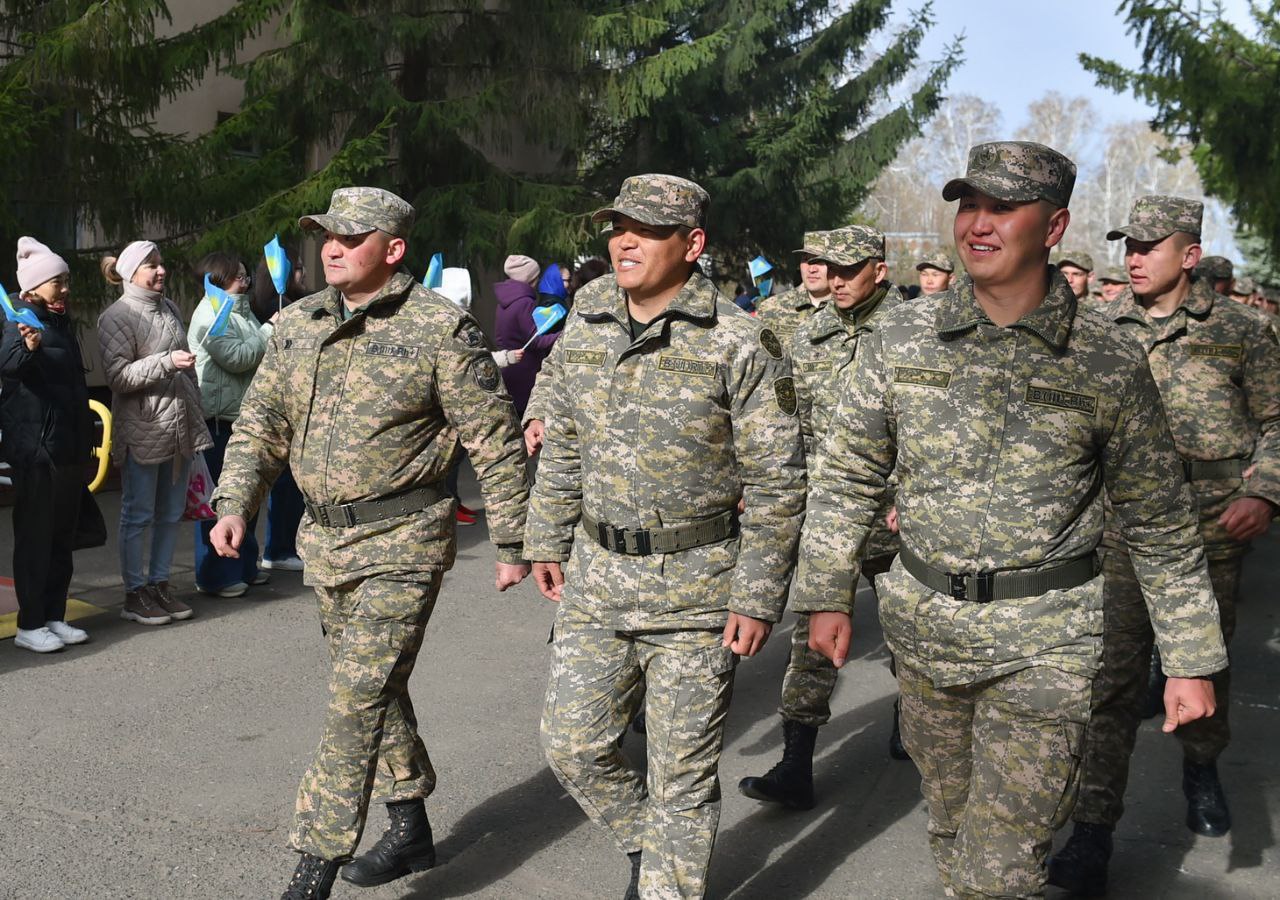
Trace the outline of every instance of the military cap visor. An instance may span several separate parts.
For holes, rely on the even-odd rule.
[[[381,188],[367,187],[351,187],[334,190],[329,208],[325,213],[304,216],[299,219],[299,226],[306,231],[322,229],[331,233],[346,236],[362,235],[377,230],[399,238],[407,237],[414,217],[414,207],[398,196]]]
[[[1111,241],[1129,238],[1145,243],[1156,243],[1181,230],[1166,224],[1129,223],[1106,233],[1106,239]],[[1197,239],[1201,238],[1199,232],[1184,231]]]
[[[305,231],[314,231],[321,230],[334,234],[345,236],[353,236],[370,233],[379,229],[375,226],[338,216],[322,214],[301,217],[298,221],[300,227]]]
[[[678,221],[673,216],[660,213],[652,209],[622,206],[622,205],[600,208],[591,215],[591,222],[605,222],[611,225],[615,216],[625,216],[643,224],[654,226],[669,226],[704,227],[700,225],[692,225],[685,221]]]
[[[979,173],[949,180],[943,187],[942,194],[945,201],[953,201],[959,199],[967,188],[995,199],[1010,202],[1028,202],[1047,198],[1042,196],[1043,190],[1037,186],[1012,184],[995,177],[987,177]]]
[[[882,259],[883,257],[867,249],[855,249],[843,252],[828,248],[822,253],[813,255],[812,261],[823,262],[832,265],[844,267],[859,265],[869,259]]]

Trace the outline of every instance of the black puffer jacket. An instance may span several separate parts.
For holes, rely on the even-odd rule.
[[[35,352],[28,351],[15,323],[5,321],[0,346],[0,455],[13,466],[28,466],[40,460],[42,451],[56,465],[71,465],[88,461],[94,434],[81,353],[73,325],[66,315],[53,314],[44,309],[15,298],[14,307],[31,309],[45,325],[39,346]]]

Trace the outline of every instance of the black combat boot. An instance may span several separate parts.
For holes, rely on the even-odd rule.
[[[1141,718],[1148,719],[1163,716],[1165,712],[1164,701],[1164,692],[1167,680],[1162,668],[1161,660],[1158,648],[1153,648],[1149,671],[1146,691],[1141,701],[1140,714]]]
[[[330,896],[330,892],[341,863],[335,860],[326,860],[308,853],[304,853],[294,872],[288,888],[281,896],[281,900],[325,900]]]
[[[1188,801],[1187,827],[1197,834],[1214,837],[1225,835],[1231,828],[1231,819],[1224,793],[1219,780],[1215,762],[1199,764],[1183,759],[1183,789]]]
[[[783,719],[784,749],[782,760],[763,776],[759,777],[750,776],[740,780],[739,789],[745,796],[762,801],[780,803],[789,808],[807,810],[814,806],[812,769],[813,754],[818,728],[794,721]]]
[[[627,854],[631,867],[631,873],[629,885],[624,895],[623,900],[641,900],[639,890],[642,852],[638,851]]]
[[[390,821],[389,827],[371,849],[344,867],[341,874],[344,881],[363,887],[385,884],[411,873],[425,871],[435,866],[436,856],[432,834],[422,799],[387,804]]]
[[[895,701],[893,712],[893,725],[889,743],[889,754],[894,760],[909,761],[911,758],[902,742],[900,730],[899,702]]]
[[[1050,859],[1048,867],[1048,883],[1063,888],[1077,895],[1089,897],[1103,895],[1106,890],[1108,863],[1113,851],[1113,827],[1090,823],[1076,823],[1072,835],[1062,849]]]

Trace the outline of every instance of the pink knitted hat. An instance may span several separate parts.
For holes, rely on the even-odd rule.
[[[20,291],[29,291],[58,276],[69,272],[68,264],[64,260],[45,245],[31,237],[23,236],[18,239],[17,250],[17,275]]]
[[[504,266],[504,271],[508,278],[528,284],[532,286],[538,282],[541,272],[539,264],[532,258],[522,255],[511,255],[506,258]]]

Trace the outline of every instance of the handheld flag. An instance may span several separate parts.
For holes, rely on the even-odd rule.
[[[207,272],[204,279],[205,294],[215,310],[215,317],[201,343],[210,338],[220,337],[227,329],[230,317],[235,304],[235,299],[223,289],[218,287],[212,283]]]
[[[432,290],[437,290],[443,285],[443,257],[441,253],[435,253],[431,258],[428,268],[423,280],[423,286]]]
[[[537,307],[533,310],[532,316],[536,331],[521,349],[526,349],[533,340],[549,331],[552,327],[565,318],[567,311],[563,305],[557,303],[550,306]]]
[[[291,274],[291,264],[284,250],[279,242],[278,235],[275,235],[269,243],[264,246],[264,256],[272,282],[278,295],[285,294],[289,278]]]
[[[773,266],[766,258],[761,255],[750,261],[747,268],[753,284],[757,289],[759,298],[764,298],[771,292],[773,280],[771,277],[765,277],[773,270]]]
[[[38,330],[44,330],[44,326],[32,310],[25,308],[16,308],[13,304],[7,291],[0,284],[0,301],[3,305],[5,319]]]

